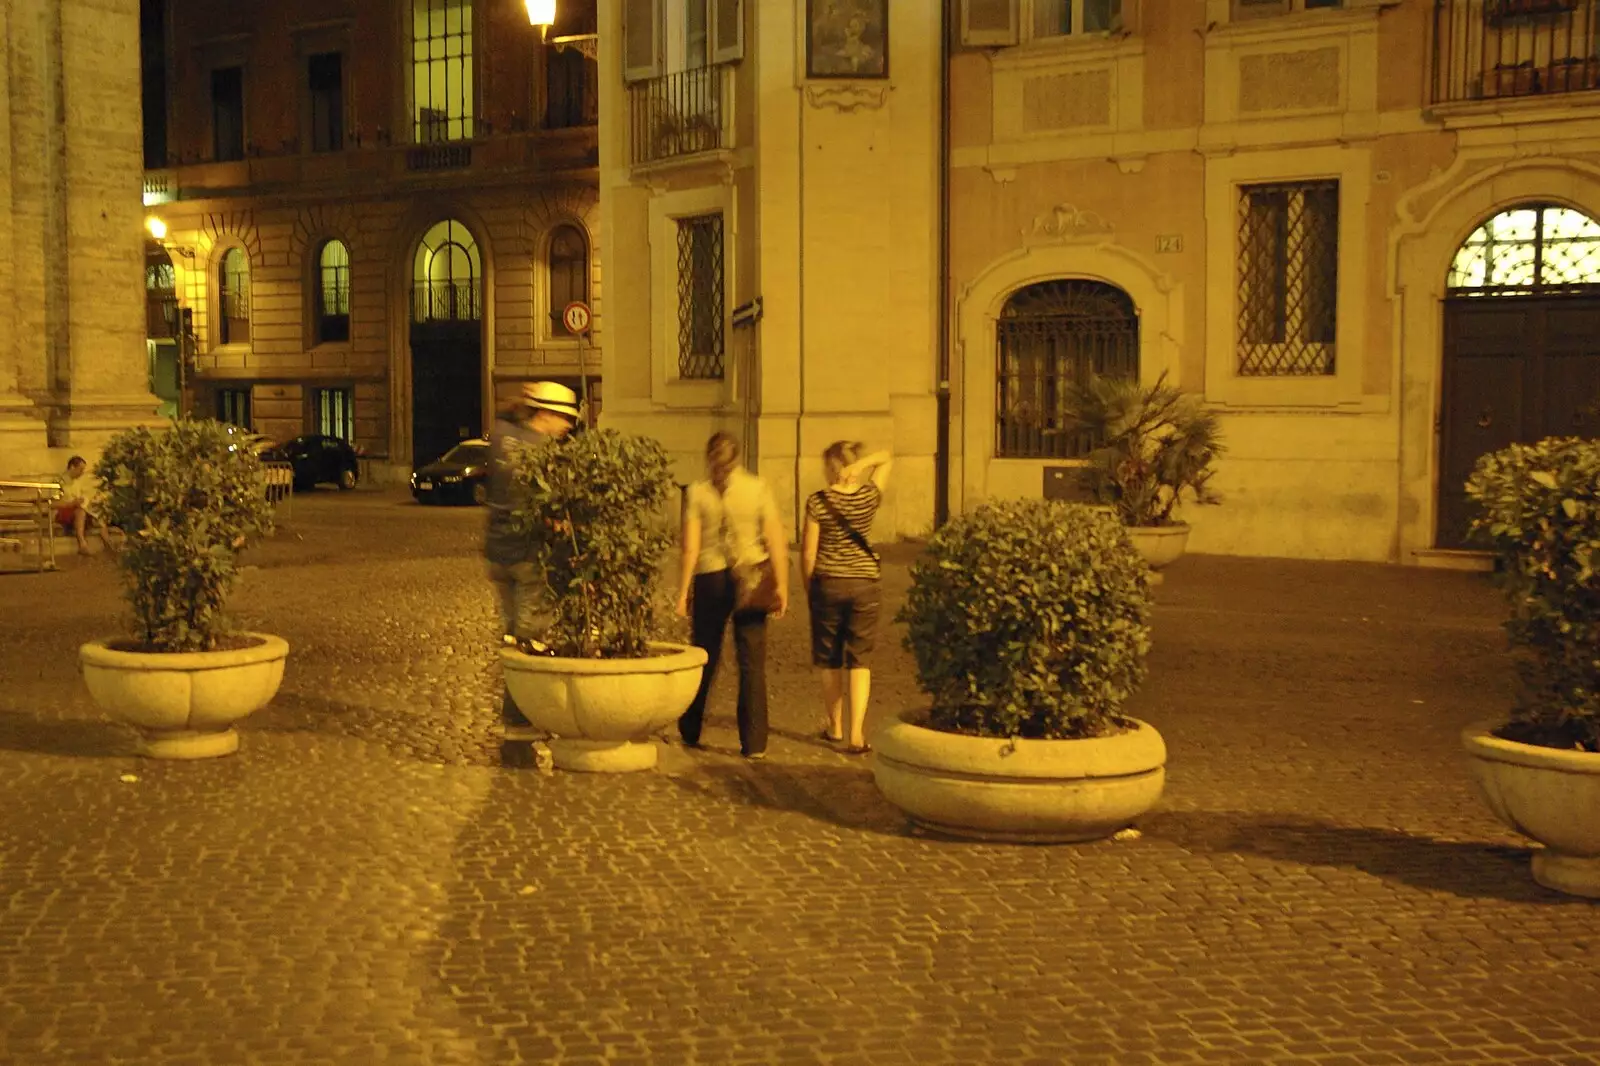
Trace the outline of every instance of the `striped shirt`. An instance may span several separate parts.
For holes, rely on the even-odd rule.
[[[841,492],[831,488],[819,491],[808,498],[806,508],[807,517],[819,527],[819,539],[814,573],[820,576],[877,579],[881,574],[878,559],[846,532],[838,518],[845,520],[863,540],[870,544],[872,522],[882,501],[882,494],[875,484],[869,482],[852,493]],[[832,507],[831,511],[823,502],[824,496]]]

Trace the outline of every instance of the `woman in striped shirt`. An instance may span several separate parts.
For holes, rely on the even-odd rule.
[[[870,750],[863,732],[870,689],[870,672],[864,661],[873,646],[881,603],[879,558],[869,545],[871,525],[881,503],[891,466],[891,456],[884,451],[861,457],[862,444],[840,441],[830,446],[823,455],[829,486],[807,498],[802,547],[802,575],[807,588],[811,622],[813,664],[821,670],[826,719],[823,738],[836,742],[848,739],[847,754],[864,754]],[[845,732],[845,699],[849,697],[848,737]]]

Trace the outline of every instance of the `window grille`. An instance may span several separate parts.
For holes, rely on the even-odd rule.
[[[1064,413],[1072,386],[1087,383],[1091,376],[1137,377],[1139,372],[1138,317],[1131,298],[1120,289],[1102,282],[1063,279],[1036,283],[1018,291],[1006,302],[997,325],[997,456],[1005,458],[1071,458],[1085,455],[1095,446],[1088,434],[1072,432]]]
[[[220,265],[219,292],[220,344],[248,343],[250,337],[250,283],[248,259],[243,249],[236,247],[225,252]]]
[[[339,52],[311,55],[308,61],[308,81],[311,115],[311,149],[317,152],[337,151],[343,148],[343,94],[342,57]]]
[[[1553,205],[1524,205],[1499,213],[1477,228],[1459,248],[1446,281],[1452,296],[1467,296],[1584,293],[1600,292],[1600,223],[1577,211]]]
[[[351,442],[354,438],[353,411],[353,391],[348,388],[315,389],[314,401],[317,414],[316,421],[318,433]]]
[[[476,320],[481,318],[481,262],[474,238],[464,225],[453,220],[435,223],[418,246],[414,261],[412,321],[416,323]]]
[[[550,238],[548,257],[549,309],[552,336],[569,336],[570,332],[565,324],[563,312],[568,304],[575,301],[587,301],[588,293],[587,278],[588,268],[587,245],[583,236],[572,225],[562,225],[555,228]]]
[[[415,142],[424,143],[472,139],[475,122],[473,30],[474,9],[472,0],[412,0],[412,87]]]
[[[244,159],[245,149],[243,71],[240,66],[212,70],[211,77],[212,115],[213,125],[213,160],[218,161],[235,161]]]
[[[678,219],[678,260],[679,377],[685,379],[721,379],[724,375],[724,269],[723,217],[717,214]]]
[[[1245,186],[1239,196],[1238,321],[1238,373],[1245,376],[1315,376],[1335,373],[1338,205],[1338,182],[1328,181]]]
[[[323,343],[349,341],[350,289],[349,257],[347,248],[340,240],[330,240],[322,245],[318,258],[317,313],[318,341]]]

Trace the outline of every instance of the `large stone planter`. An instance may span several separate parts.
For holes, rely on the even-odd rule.
[[[1537,882],[1560,892],[1600,899],[1600,754],[1549,748],[1501,739],[1491,733],[1500,723],[1485,722],[1466,727],[1461,734],[1478,793],[1490,810],[1509,827],[1545,845],[1532,856],[1532,873]]]
[[[678,720],[696,694],[707,657],[703,648],[665,643],[651,646],[659,654],[639,659],[588,660],[532,656],[508,647],[501,651],[505,683],[519,709],[536,727],[554,734],[549,744],[555,766],[571,771],[620,772],[646,770],[656,765],[658,753],[650,735]]]
[[[235,753],[240,740],[232,724],[268,704],[280,687],[289,647],[286,641],[274,635],[249,633],[256,643],[241,649],[186,653],[162,653],[119,650],[113,646],[119,641],[97,640],[80,646],[80,662],[92,700],[111,717],[135,726],[140,732],[142,754],[155,758],[198,759]]]
[[[1140,721],[1134,731],[1108,737],[1079,740],[1015,740],[958,735],[926,728],[924,712],[907,712],[875,738],[874,777],[881,794],[922,826],[949,835],[990,840],[1045,843],[1089,841],[1109,837],[1152,808],[1159,801],[1164,785],[1165,744],[1154,728]]]
[[[1160,583],[1162,577],[1159,572],[1182,556],[1185,550],[1190,530],[1188,524],[1175,524],[1166,526],[1131,526],[1126,529],[1130,538],[1152,572],[1152,583]]]

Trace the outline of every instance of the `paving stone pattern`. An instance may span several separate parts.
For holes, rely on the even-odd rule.
[[[1160,727],[1171,749],[1168,794],[1137,840],[1065,847],[988,846],[919,836],[875,794],[867,765],[811,741],[818,708],[801,615],[772,628],[775,739],[766,763],[737,758],[728,682],[718,684],[707,751],[665,748],[659,771],[615,778],[539,773],[497,739],[492,600],[475,553],[481,513],[416,507],[390,494],[302,496],[282,532],[254,554],[236,606],[244,623],[285,635],[294,649],[281,697],[247,724],[238,756],[193,765],[140,761],[125,729],[98,720],[75,669],[78,642],[111,631],[119,609],[109,560],[75,558],[58,574],[0,578],[0,1063],[441,1063],[1114,1063],[1600,1063],[1600,907],[1541,890],[1528,876],[1526,845],[1491,821],[1471,796],[1454,737],[1461,724],[1500,713],[1510,690],[1493,592],[1480,576],[1377,567],[1207,558],[1183,559],[1160,590],[1150,677],[1133,710]],[[916,692],[897,636],[883,643],[875,692],[879,712],[915,705]],[[904,594],[908,549],[892,551],[890,602]]]

